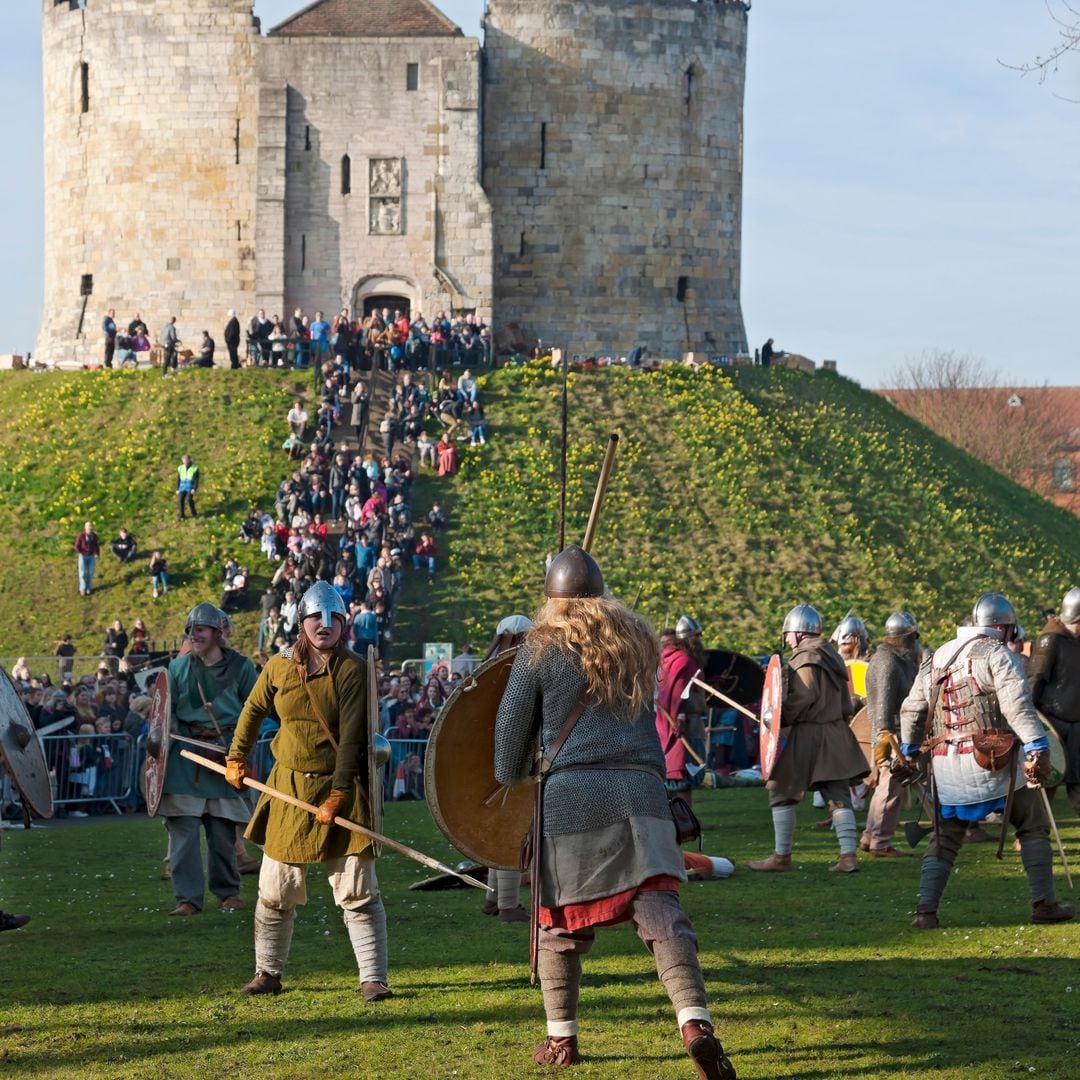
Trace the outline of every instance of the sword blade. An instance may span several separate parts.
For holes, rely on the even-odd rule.
[[[333,819],[335,824],[367,837],[432,869],[455,876],[476,888],[487,890],[487,882],[482,882],[410,847],[343,817],[338,816]],[[319,808],[245,776],[243,781],[246,786],[305,810],[314,815]],[[187,750],[181,750],[181,755],[207,768],[224,775],[227,767]]]
[[[1045,810],[1057,844],[1066,878],[1070,889],[1074,888],[1064,846],[1051,807],[1045,788],[1039,788]]]

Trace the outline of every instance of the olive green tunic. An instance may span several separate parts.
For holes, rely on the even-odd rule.
[[[347,650],[333,654],[327,663],[305,678],[288,648],[269,660],[248,697],[238,721],[228,757],[243,760],[254,746],[263,720],[273,711],[282,724],[270,747],[275,760],[267,785],[315,806],[324,801],[332,789],[353,791],[352,803],[342,808],[340,815],[367,826],[366,798],[359,785],[366,785],[368,744],[366,709],[367,695],[367,670],[360,658]],[[309,863],[361,852],[372,845],[368,838],[337,826],[320,826],[312,814],[263,793],[245,835],[255,843],[262,845],[267,855],[280,862]],[[336,753],[318,719],[320,714],[340,746]]]

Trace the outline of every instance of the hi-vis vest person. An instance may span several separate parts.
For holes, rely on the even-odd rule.
[[[199,467],[191,462],[190,457],[185,455],[178,469],[178,492],[193,492],[197,489]]]

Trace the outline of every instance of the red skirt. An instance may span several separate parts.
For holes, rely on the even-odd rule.
[[[569,904],[552,908],[541,905],[539,911],[539,925],[543,927],[573,931],[589,927],[613,925],[626,921],[630,918],[629,909],[638,893],[652,891],[679,892],[680,879],[664,874],[648,878],[637,886],[614,895],[585,902]]]

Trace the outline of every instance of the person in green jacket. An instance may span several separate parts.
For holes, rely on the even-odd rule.
[[[183,744],[175,742],[171,745],[158,815],[164,817],[170,840],[169,862],[176,906],[170,915],[190,916],[202,911],[205,882],[226,911],[243,907],[235,850],[236,824],[250,820],[249,801],[218,775],[180,756]],[[221,613],[213,603],[198,603],[187,616],[185,631],[190,649],[171,661],[168,671],[173,731],[187,737],[220,744],[224,753],[229,744],[244,702],[257,683],[253,662],[230,648],[222,633]],[[207,835],[208,874],[204,876],[200,844],[200,829]]]
[[[239,788],[243,785],[246,758],[255,743],[262,720],[273,709],[281,724],[271,748],[275,763],[267,782],[270,787],[320,808],[316,816],[264,793],[245,836],[264,847],[255,920],[256,975],[241,991],[246,994],[280,994],[281,974],[289,956],[296,907],[307,903],[306,874],[311,863],[324,864],[337,906],[341,908],[356,958],[363,997],[370,1002],[388,998],[386,918],[375,870],[375,855],[369,838],[332,824],[335,815],[372,826],[366,785],[371,734],[367,714],[367,668],[348,647],[345,635],[347,612],[340,596],[327,582],[318,581],[307,590],[297,608],[301,631],[295,643],[269,659],[243,709],[228,754],[228,779]]]

